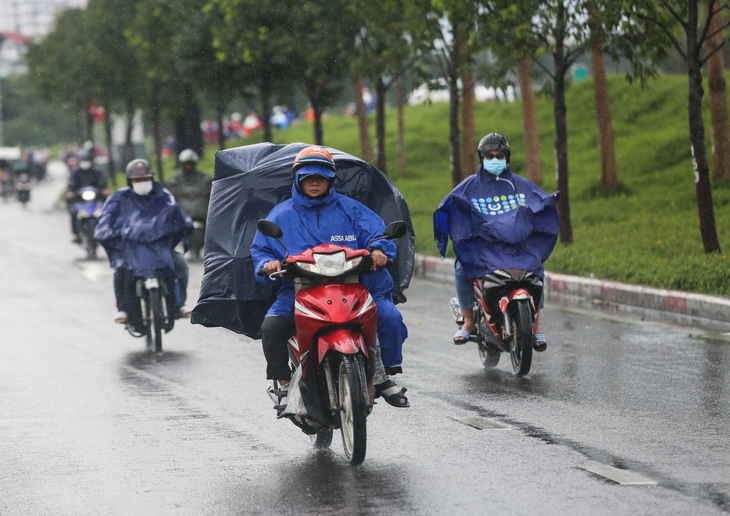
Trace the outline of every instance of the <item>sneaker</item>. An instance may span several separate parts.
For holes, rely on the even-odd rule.
[[[278,395],[278,404],[273,407],[277,410],[277,418],[281,418],[286,417],[284,413],[287,407],[288,399],[288,386],[284,386],[279,388],[277,395]]]
[[[191,316],[191,310],[184,306],[180,306],[177,311],[176,316],[177,319],[186,318],[190,318]]]
[[[119,311],[116,315],[114,319],[114,322],[118,324],[125,324],[127,321],[128,315],[127,313],[123,311]]]

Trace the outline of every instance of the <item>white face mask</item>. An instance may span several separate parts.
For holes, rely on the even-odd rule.
[[[133,191],[138,195],[145,196],[149,195],[153,188],[153,183],[150,179],[150,181],[138,182],[132,184]]]

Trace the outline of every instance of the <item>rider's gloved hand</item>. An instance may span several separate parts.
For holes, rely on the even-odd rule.
[[[375,268],[386,267],[388,258],[380,249],[374,249],[371,254],[372,262],[372,270],[377,269]]]

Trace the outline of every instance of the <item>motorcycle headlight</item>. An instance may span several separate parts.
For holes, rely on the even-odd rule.
[[[301,270],[314,274],[332,277],[341,275],[354,268],[362,262],[362,256],[358,256],[347,261],[345,250],[331,254],[313,254],[314,263],[298,262],[297,265]]]
[[[96,193],[93,191],[89,190],[82,192],[81,198],[86,201],[93,201],[96,197]]]

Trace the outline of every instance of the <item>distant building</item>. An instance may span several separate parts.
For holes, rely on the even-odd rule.
[[[0,32],[0,78],[15,73],[25,73],[26,67],[23,58],[27,48],[28,38],[17,32]]]

